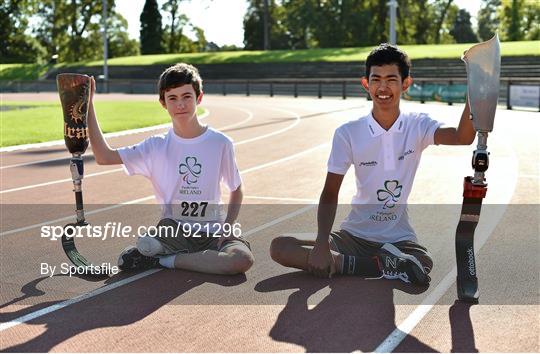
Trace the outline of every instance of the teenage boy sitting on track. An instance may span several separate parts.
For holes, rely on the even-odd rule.
[[[272,241],[270,252],[273,259],[284,266],[306,270],[320,277],[330,277],[336,273],[400,280],[417,284],[427,284],[430,280],[428,274],[431,270],[433,262],[426,248],[417,243],[416,235],[409,222],[407,203],[422,151],[431,144],[456,145],[470,145],[475,139],[475,131],[471,122],[468,101],[462,114],[458,128],[443,128],[426,114],[402,112],[399,107],[401,95],[413,83],[409,73],[411,64],[406,54],[393,45],[382,44],[371,52],[366,61],[366,75],[361,82],[372,98],[373,108],[369,115],[342,125],[336,130],[328,163],[328,171],[324,187],[320,197],[318,212],[318,231],[316,236],[281,235]],[[335,217],[339,192],[344,176],[352,164],[355,170],[357,191],[353,198],[351,211],[341,225],[341,230],[331,232]]]
[[[93,78],[88,119],[89,136],[96,162],[103,165],[123,164],[128,175],[141,174],[151,181],[157,201],[161,204],[162,216],[156,237],[145,236],[137,238],[137,246],[129,246],[120,254],[118,262],[120,270],[144,269],[160,266],[167,268],[177,268],[215,274],[234,274],[246,272],[253,263],[253,256],[248,243],[240,237],[232,237],[232,227],[238,215],[243,196],[240,177],[236,163],[232,141],[225,135],[200,122],[195,112],[203,97],[202,81],[197,69],[190,65],[182,63],[168,68],[161,75],[158,83],[159,101],[171,117],[172,127],[166,134],[152,136],[133,146],[111,149],[104,139],[98,123],[93,105],[93,96],[95,92],[95,82]],[[225,219],[222,210],[220,184],[222,180],[230,191],[229,205]]]

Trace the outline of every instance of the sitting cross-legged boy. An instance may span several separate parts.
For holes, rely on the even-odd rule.
[[[160,75],[158,86],[160,103],[170,116],[173,125],[165,134],[152,136],[137,144],[112,150],[104,139],[98,123],[93,105],[95,82],[93,77],[88,120],[89,135],[96,162],[104,165],[123,164],[128,175],[144,175],[152,184],[156,200],[161,204],[162,218],[154,235],[147,234],[138,238],[136,246],[128,246],[119,256],[118,265],[121,270],[145,269],[154,267],[177,268],[215,274],[236,274],[246,272],[252,265],[254,260],[249,243],[237,234],[233,237],[231,231],[238,216],[243,197],[240,175],[236,164],[232,140],[222,133],[200,122],[195,111],[203,98],[202,81],[197,69],[190,65],[181,63],[168,68]],[[226,214],[221,201],[220,181],[230,190],[229,204]]]
[[[433,263],[427,249],[418,243],[416,235],[409,222],[407,202],[422,152],[431,144],[468,145],[473,142],[476,134],[471,121],[468,101],[465,106],[458,128],[444,127],[424,113],[403,112],[400,108],[401,95],[413,83],[409,73],[411,64],[406,54],[395,46],[383,43],[370,53],[366,61],[366,73],[361,83],[372,98],[373,106],[370,114],[342,125],[335,132],[328,167],[326,181],[318,203],[318,235],[282,235],[272,241],[270,252],[273,259],[284,266],[302,269],[321,277],[329,277],[335,273],[358,275],[364,277],[394,279],[417,284],[427,284],[430,280],[428,273],[432,270]],[[331,232],[337,210],[338,196],[343,179],[350,166],[354,166],[357,190],[353,198],[351,211],[338,230]]]

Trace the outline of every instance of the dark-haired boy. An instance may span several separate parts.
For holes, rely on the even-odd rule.
[[[475,134],[467,101],[458,128],[443,128],[426,114],[402,112],[399,107],[401,94],[408,89],[412,82],[409,72],[411,64],[406,54],[393,45],[382,44],[371,52],[366,61],[366,75],[362,80],[362,85],[369,93],[373,101],[373,108],[369,115],[342,125],[336,130],[328,163],[328,172],[318,207],[318,231],[316,236],[281,235],[273,240],[270,251],[272,258],[282,265],[306,270],[320,277],[329,277],[335,273],[395,279],[418,284],[427,284],[430,280],[428,274],[431,270],[433,262],[426,248],[417,243],[416,235],[409,222],[406,203],[409,196],[422,151],[431,144],[458,145],[470,145],[474,140]],[[339,190],[345,174],[352,164],[355,170],[357,191],[352,201],[352,209],[338,231],[331,232],[336,212]]]
[[[152,136],[133,146],[111,149],[103,137],[96,118],[92,100],[96,85],[93,78],[88,121],[90,139],[96,162],[103,165],[123,164],[128,175],[141,174],[151,181],[156,198],[162,208],[162,218],[154,235],[146,235],[138,238],[136,246],[129,246],[120,255],[118,263],[121,270],[143,269],[159,266],[167,268],[178,268],[216,274],[234,274],[246,272],[253,263],[253,256],[248,243],[233,230],[243,197],[240,177],[236,163],[231,139],[199,121],[196,111],[203,97],[202,82],[197,69],[190,65],[181,63],[168,68],[161,75],[158,83],[159,101],[171,117],[172,127],[166,134]],[[220,184],[222,180],[230,191],[229,205],[226,218],[222,210]]]

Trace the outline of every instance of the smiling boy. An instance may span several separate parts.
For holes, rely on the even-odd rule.
[[[120,254],[118,263],[121,270],[143,269],[160,266],[167,268],[177,268],[215,274],[234,274],[246,272],[253,263],[253,256],[246,240],[240,237],[229,237],[238,214],[243,197],[239,172],[235,160],[233,143],[226,135],[200,122],[195,111],[203,98],[202,81],[196,67],[182,63],[166,69],[161,75],[158,83],[159,101],[162,107],[167,110],[173,124],[166,134],[152,136],[133,146],[111,149],[104,138],[98,123],[93,105],[93,95],[95,91],[95,83],[93,79],[88,120],[89,136],[96,162],[103,165],[123,164],[128,175],[143,175],[151,181],[155,196],[162,208],[162,218],[158,225],[157,235],[139,237],[136,246],[129,246]],[[220,181],[230,190],[229,205],[225,218],[221,203]]]
[[[406,54],[393,45],[382,44],[371,52],[366,61],[366,76],[360,81],[373,100],[373,108],[369,115],[347,123],[336,130],[328,163],[328,171],[324,187],[320,197],[318,212],[318,231],[316,236],[281,235],[272,241],[270,252],[273,259],[282,265],[306,270],[320,277],[330,277],[335,273],[400,280],[417,284],[427,284],[430,280],[428,274],[431,270],[433,262],[426,248],[417,243],[416,235],[409,222],[407,203],[422,151],[430,145],[469,145],[474,141],[475,131],[471,122],[468,101],[465,106],[458,128],[445,128],[426,114],[402,112],[400,108],[401,95],[413,83],[409,73],[411,64]],[[331,232],[335,217],[339,192],[344,176],[352,164],[355,171],[357,191],[352,201],[352,209],[338,231]]]

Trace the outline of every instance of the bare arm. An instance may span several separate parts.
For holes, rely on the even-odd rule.
[[[96,162],[101,165],[123,164],[119,154],[116,149],[111,149],[104,138],[95,113],[93,102],[93,98],[95,91],[95,87],[96,87],[94,78],[92,76],[91,81],[91,92],[89,104],[89,109],[87,121],[90,141]]]
[[[469,103],[467,98],[465,107],[464,109],[457,129],[453,127],[445,128],[438,128],[435,133],[434,138],[435,144],[450,145],[470,145],[474,141],[476,134],[472,122],[470,118],[470,110]]]
[[[336,269],[332,255],[330,251],[329,238],[334,221],[337,208],[339,192],[344,176],[328,172],[323,190],[320,197],[317,216],[318,226],[317,236],[315,245],[308,257],[308,270],[312,273],[320,277],[328,277],[335,273]]]
[[[243,198],[243,192],[241,184],[236,190],[230,193],[227,215],[225,220],[225,224],[233,224],[238,217],[241,205]]]
[[[242,202],[243,198],[243,192],[241,184],[236,190],[230,193],[229,202],[226,219],[225,218],[224,225],[228,224],[232,226],[234,224],[238,217]],[[218,242],[218,249],[226,238],[221,237]],[[225,236],[230,236],[229,234]]]

